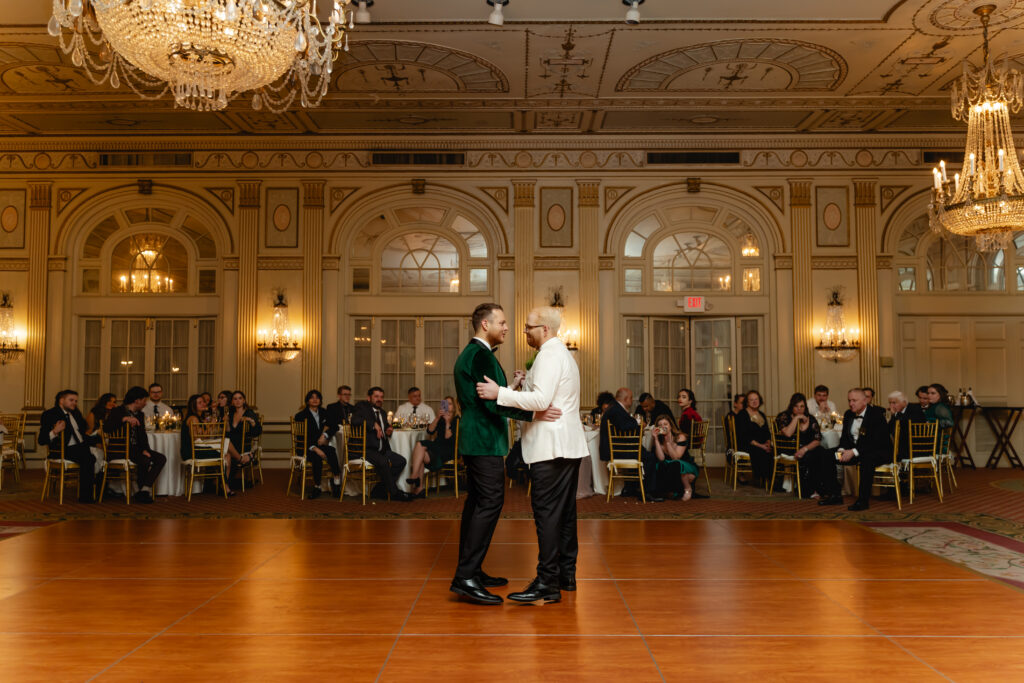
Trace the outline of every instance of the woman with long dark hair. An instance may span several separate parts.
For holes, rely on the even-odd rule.
[[[653,432],[654,453],[657,459],[655,478],[654,500],[667,498],[690,500],[693,494],[692,485],[698,473],[698,467],[686,457],[686,436],[680,433],[671,416],[661,414],[655,421]]]
[[[201,460],[213,460],[224,457],[221,451],[215,448],[199,447],[193,451],[192,436],[191,432],[193,425],[203,422],[203,416],[207,414],[208,407],[206,400],[202,394],[193,394],[188,399],[181,427],[180,438],[180,455],[183,462],[190,460],[194,457]],[[228,489],[228,496],[232,496],[236,493],[225,484]],[[211,491],[217,492],[210,483]]]
[[[749,453],[751,460],[751,466],[756,479],[762,486],[770,478],[772,463],[770,435],[767,418],[761,409],[763,400],[758,390],[749,390],[745,398],[745,408],[737,414],[735,423],[737,438],[738,450]]]
[[[224,390],[218,393],[215,403],[210,407],[211,421],[225,421],[228,416],[228,410],[230,406],[232,392],[228,390]]]
[[[319,498],[322,476],[323,460],[327,461],[333,475],[331,490],[333,495],[340,496],[341,472],[336,450],[328,444],[337,430],[337,425],[333,425],[322,405],[323,399],[321,392],[314,389],[307,392],[304,401],[305,407],[294,416],[295,422],[304,422],[306,426],[306,435],[305,452],[295,451],[297,456],[307,458],[312,470],[314,486],[310,492],[310,498]]]
[[[107,420],[111,412],[117,403],[116,395],[112,393],[105,393],[99,397],[88,413],[85,417],[87,425],[87,434],[92,434],[98,431],[101,423]]]
[[[425,497],[425,484],[422,480],[425,469],[434,472],[439,471],[443,466],[455,458],[455,436],[460,418],[457,403],[453,397],[449,396],[442,401],[440,409],[432,423],[427,427],[427,434],[434,436],[434,440],[422,440],[417,443],[412,453],[410,477],[405,482],[413,487],[411,494],[417,497]]]
[[[788,438],[792,438],[799,431],[799,447],[793,455],[797,460],[801,478],[801,489],[807,492],[805,497],[814,497],[814,493],[821,494],[818,477],[822,468],[821,459],[823,455],[829,458],[826,464],[831,470],[831,476],[835,477],[835,460],[821,448],[821,433],[818,421],[809,415],[806,396],[798,392],[793,394],[786,409],[776,417],[776,423],[779,433]],[[809,482],[809,486],[804,489],[803,482]]]
[[[683,388],[678,392],[677,401],[682,411],[679,418],[678,423],[679,430],[685,437],[689,437],[692,422],[701,422],[702,418],[696,409],[697,401],[693,391],[687,388]]]
[[[927,395],[929,404],[925,411],[925,419],[930,422],[938,422],[940,429],[953,426],[954,422],[947,389],[942,384],[934,383],[927,386]]]

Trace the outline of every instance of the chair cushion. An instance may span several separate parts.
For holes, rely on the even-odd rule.
[[[749,461],[750,457],[749,453],[740,451],[733,451],[732,454],[734,460],[741,460],[745,459]]]
[[[935,457],[929,456],[920,456],[900,461],[904,463],[912,462],[916,464],[919,463],[925,463],[934,465],[936,461]]]
[[[785,454],[778,454],[775,459],[782,462],[793,463],[797,462],[797,458],[793,455]]]
[[[55,465],[59,462],[64,465],[65,469],[78,469],[79,465],[73,461],[65,460],[49,459],[49,457],[46,461],[48,467],[51,465]]]
[[[131,466],[135,465],[128,460],[124,459],[113,459],[111,460],[107,460],[106,463],[107,465],[124,466],[127,464]]]
[[[370,470],[374,468],[373,464],[368,461],[361,459],[351,459],[346,463],[346,467],[360,467],[365,469]]]
[[[616,468],[634,469],[643,465],[640,460],[616,460],[608,462],[608,466],[609,470]]]
[[[875,469],[876,472],[887,472],[891,473],[894,469],[894,465],[892,463],[888,463],[883,465],[877,466]]]

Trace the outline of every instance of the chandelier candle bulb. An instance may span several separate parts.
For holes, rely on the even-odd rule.
[[[940,160],[940,165],[942,180],[944,182],[948,182],[945,160]]]

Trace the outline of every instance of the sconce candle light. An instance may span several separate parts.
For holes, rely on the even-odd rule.
[[[840,298],[840,289],[832,289],[827,306],[826,321],[826,326],[818,330],[819,340],[815,348],[821,357],[836,363],[851,360],[858,354],[860,346],[860,328],[847,328],[844,318],[844,306]]]
[[[260,358],[267,362],[280,364],[296,359],[301,352],[300,331],[290,329],[288,322],[288,309],[283,293],[278,293],[274,304],[273,327],[269,333],[265,330],[259,330],[256,348]]]
[[[9,362],[19,360],[25,353],[24,347],[20,344],[18,331],[14,325],[14,313],[13,304],[8,293],[4,292],[0,296],[0,365],[5,365]]]

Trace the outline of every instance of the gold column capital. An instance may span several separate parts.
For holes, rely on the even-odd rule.
[[[324,207],[324,195],[325,181],[321,180],[302,180],[303,194],[303,206],[312,208],[315,207]]]
[[[513,181],[514,197],[514,207],[521,208],[532,208],[535,203],[535,196],[536,180],[521,180],[519,181]]]
[[[29,195],[29,208],[34,209],[50,209],[51,205],[51,197],[52,181],[37,181],[28,183]]]
[[[877,191],[877,179],[861,179],[853,178],[854,190],[854,205],[867,207],[870,206],[876,206],[878,202]]]
[[[811,207],[811,195],[812,179],[798,178],[796,179],[787,179],[790,186],[790,207]]]
[[[239,193],[239,208],[252,208],[260,206],[260,199],[261,181],[257,180],[253,181],[238,181]]]
[[[599,195],[600,181],[576,180],[579,196],[578,201],[580,207],[599,207]]]

